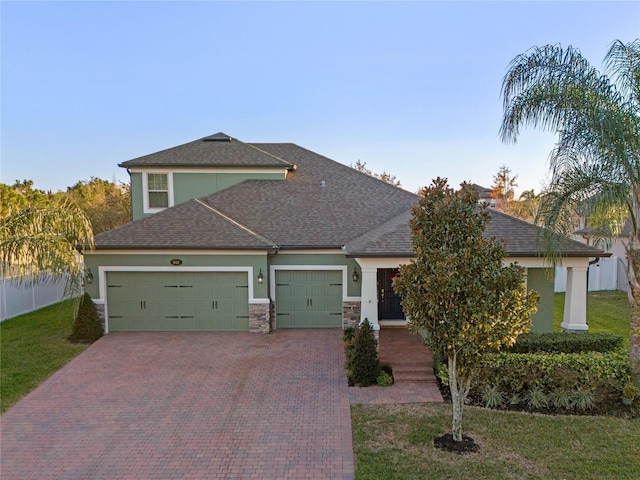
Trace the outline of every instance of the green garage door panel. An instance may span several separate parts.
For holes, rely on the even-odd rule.
[[[247,331],[249,327],[248,298],[248,278],[245,272],[108,272],[107,277],[107,300],[110,331]]]
[[[302,271],[276,270],[276,328],[342,328],[342,271]]]

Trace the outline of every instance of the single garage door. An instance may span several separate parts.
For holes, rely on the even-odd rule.
[[[108,272],[107,277],[107,300],[110,331],[247,331],[249,327],[248,300],[248,276],[246,272]]]
[[[276,328],[342,328],[342,272],[333,270],[327,271],[302,271],[276,270]]]

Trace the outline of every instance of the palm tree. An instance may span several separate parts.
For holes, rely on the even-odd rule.
[[[500,134],[504,143],[515,143],[522,127],[530,126],[558,133],[558,140],[550,155],[551,180],[536,219],[546,230],[544,243],[547,256],[555,261],[557,255],[550,240],[552,233],[571,234],[575,212],[596,212],[598,218],[614,218],[605,214],[623,208],[631,222],[631,234],[626,243],[631,314],[631,337],[630,364],[633,372],[640,378],[640,243],[638,228],[640,220],[640,38],[627,43],[614,41],[604,59],[604,75],[590,65],[576,48],[556,45],[537,47],[516,57],[511,63],[502,85],[504,113]]]
[[[11,277],[17,283],[37,283],[52,278],[66,278],[67,295],[78,296],[81,292],[82,279],[84,274],[84,268],[78,248],[93,248],[93,235],[90,222],[85,215],[77,206],[67,203],[60,204],[52,203],[44,206],[27,206],[8,213],[5,217],[0,219],[0,275],[5,278]]]

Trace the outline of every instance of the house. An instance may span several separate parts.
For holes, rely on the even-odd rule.
[[[420,197],[291,143],[244,143],[221,132],[189,143],[124,162],[120,166],[128,170],[131,180],[133,222],[95,237],[96,249],[85,253],[85,262],[92,281],[85,286],[104,316],[106,331],[159,330],[229,330],[267,332],[282,328],[344,328],[368,317],[374,326],[404,324],[406,320],[391,283],[399,265],[408,263],[413,255],[409,222],[411,209]],[[493,212],[487,234],[505,239],[508,263],[516,261],[527,269],[527,288],[537,290],[543,299],[534,320],[534,330],[551,330],[553,318],[553,278],[537,248],[537,227],[499,212]],[[589,259],[602,251],[571,240],[560,239],[565,265],[569,269],[563,327],[568,330],[586,330],[586,276]]]
[[[471,184],[477,190],[479,198],[478,202],[482,204],[487,204],[489,207],[496,208],[498,204],[497,198],[494,198],[493,191],[492,189],[481,186],[477,184]]]
[[[578,219],[581,228],[573,233],[573,237],[576,241],[600,248],[609,254],[606,258],[600,258],[591,263],[588,274],[588,291],[613,290],[629,291],[629,282],[627,276],[627,255],[626,246],[631,236],[631,218],[627,218],[619,234],[605,239],[598,235],[593,227],[588,225],[588,217],[582,216]],[[556,280],[557,284],[556,291],[563,291],[561,282],[564,278],[565,272],[563,267],[558,267],[556,271]]]

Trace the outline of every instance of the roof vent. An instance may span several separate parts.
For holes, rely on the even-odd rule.
[[[232,138],[229,136],[221,132],[220,132],[213,135],[208,136],[203,139],[204,141],[215,142],[230,142]]]

